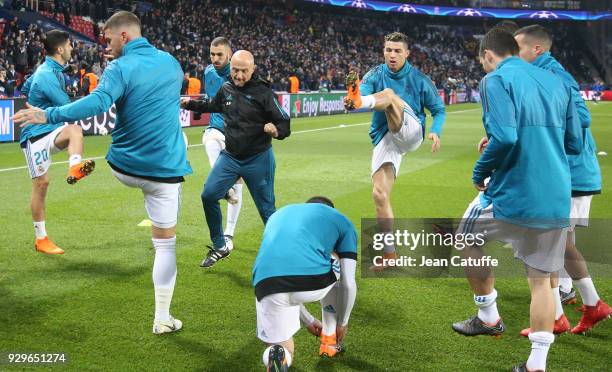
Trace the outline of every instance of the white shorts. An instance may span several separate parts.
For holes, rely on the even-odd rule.
[[[423,141],[423,129],[418,119],[409,105],[404,102],[403,124],[399,132],[395,133],[388,131],[379,143],[374,147],[371,166],[371,175],[373,176],[375,172],[379,170],[385,163],[390,163],[394,166],[395,176],[399,176],[399,170],[403,153],[410,152],[417,150]]]
[[[590,207],[593,195],[584,196],[572,197],[571,201],[570,218],[570,231],[573,231],[574,227],[578,226],[582,226],[584,227],[588,226],[589,221]]]
[[[178,214],[181,198],[182,183],[162,183],[123,174],[116,171],[112,170],[113,175],[122,183],[129,187],[140,188],[144,195],[145,208],[153,226],[160,228],[170,228],[176,226],[178,218]]]
[[[212,169],[215,163],[218,158],[221,151],[225,149],[225,135],[220,131],[214,128],[208,127],[204,132],[202,138],[202,142],[204,146],[208,156],[209,162]]]
[[[52,162],[51,155],[60,151],[62,151],[55,146],[54,142],[58,135],[61,133],[65,126],[64,125],[49,133],[45,136],[32,143],[28,139],[26,146],[23,150],[27,162],[30,175],[32,179],[42,176],[47,172]]]
[[[288,340],[300,329],[300,304],[319,301],[324,298],[327,294],[337,283],[334,283],[320,290],[282,293],[277,293],[266,296],[259,301],[256,300],[257,328],[257,337],[264,342],[269,344],[280,343]]]
[[[481,208],[480,193],[469,205],[456,232],[464,234],[470,233],[475,234],[483,234],[485,241],[499,241],[511,244],[514,252],[514,257],[522,261],[529,267],[545,272],[555,272],[564,267],[564,258],[567,235],[567,228],[545,229],[530,228],[505,222],[494,218],[492,203],[485,208]]]

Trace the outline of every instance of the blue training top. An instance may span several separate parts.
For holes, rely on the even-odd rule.
[[[212,100],[224,83],[229,81],[230,73],[230,64],[228,64],[218,71],[212,64],[207,67],[204,72],[205,90],[206,95]],[[210,128],[214,128],[224,133],[224,118],[222,113],[211,113],[210,117],[209,126]]]
[[[47,56],[44,63],[40,65],[34,74],[28,79],[24,85],[24,94],[28,96],[28,103],[33,106],[44,109],[52,107],[65,105],[71,102],[66,90],[65,80],[63,73],[64,67],[52,58]],[[57,128],[64,125],[64,121],[48,119],[49,124],[35,125],[30,124],[25,126],[20,133],[20,144],[31,138],[52,132]]]
[[[270,218],[266,224],[261,245],[253,267],[253,284],[256,288],[261,284],[273,284],[277,288],[266,288],[267,294],[278,292],[319,289],[329,285],[328,276],[332,272],[331,257],[332,252],[336,252],[340,258],[348,258],[357,259],[357,233],[353,224],[348,218],[335,209],[323,204],[315,203],[304,203],[288,205],[276,211]],[[304,279],[311,279],[319,282],[305,282]],[[331,282],[336,281],[332,274]],[[270,279],[279,279],[273,283]],[[290,284],[292,278],[297,280]]]
[[[423,73],[406,61],[403,67],[397,72],[392,72],[386,64],[378,65],[367,73],[363,78],[360,85],[360,91],[362,96],[370,95],[382,91],[387,88],[391,89],[406,102],[408,103],[418,118],[423,128],[423,136],[425,136],[426,122],[425,107],[429,110],[434,119],[430,132],[435,133],[440,136],[446,118],[445,107],[436,88],[430,79]],[[388,131],[386,116],[384,112],[373,112],[371,126],[369,132],[373,145],[377,145]]]
[[[106,157],[109,162],[118,168],[136,176],[164,178],[184,176],[193,172],[186,157],[186,150],[179,119],[179,104],[183,73],[177,61],[169,53],[156,49],[143,37],[132,40],[124,46],[122,56],[112,61],[105,69],[96,88],[87,96],[66,106],[45,109],[49,122],[66,121],[73,121],[105,112],[115,103],[117,108],[116,122],[112,134],[112,142]]]
[[[600,192],[602,183],[600,167],[598,161],[595,141],[590,130],[591,118],[589,111],[580,93],[579,87],[576,81],[550,53],[546,52],[533,61],[533,65],[551,71],[560,78],[565,86],[571,90],[573,102],[576,106],[580,120],[583,129],[584,143],[583,149],[579,155],[569,155],[568,157],[572,180],[572,191],[585,192]]]
[[[482,199],[483,204],[493,203],[493,212],[496,219],[528,227],[539,228],[559,228],[568,226],[571,197],[571,178],[567,155],[571,153],[578,154],[582,148],[582,133],[579,117],[569,89],[565,87],[559,78],[550,72],[534,66],[516,57],[509,57],[498,64],[497,68],[482,79],[480,86],[482,99],[484,126],[490,142],[473,169],[473,183],[480,184],[489,176],[490,181]]]

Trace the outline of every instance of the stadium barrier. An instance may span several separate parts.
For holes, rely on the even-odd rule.
[[[13,99],[4,99],[0,100],[0,142],[15,142],[19,140],[21,128],[13,122],[12,118],[13,114],[21,109],[25,108],[26,98],[15,98]],[[82,127],[84,135],[100,135],[105,132],[110,133],[115,126],[116,114],[116,108],[114,104],[107,112],[75,122]],[[182,127],[199,126],[208,125],[210,114],[196,114],[190,111],[184,110],[180,110],[180,121]]]
[[[329,93],[301,93],[295,94],[281,93],[277,95],[280,106],[287,114],[294,118],[303,117],[312,117],[345,113],[343,101],[346,92],[331,92]],[[15,98],[13,99],[0,99],[0,142],[14,142],[19,140],[21,128],[13,123],[12,117],[14,113],[25,107],[26,98]],[[84,135],[100,135],[105,130],[110,133],[114,127],[116,116],[116,109],[114,105],[107,112],[77,122],[83,129]],[[208,125],[210,114],[200,114],[180,109],[180,121],[182,127],[203,126]],[[464,90],[452,91],[449,104],[468,102],[480,102],[478,90],[472,90],[469,98]],[[581,93],[584,100],[593,100],[594,91],[584,89]],[[612,101],[612,90],[605,90],[600,98],[604,101]],[[439,93],[443,101],[445,101],[444,91],[440,88]]]
[[[286,113],[292,117],[311,117],[323,115],[329,115],[345,113],[343,101],[343,97],[346,96],[346,92],[334,92],[330,93],[308,93],[286,94],[278,94],[279,103],[281,107]]]

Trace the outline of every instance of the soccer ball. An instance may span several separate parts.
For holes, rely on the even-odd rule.
[[[555,13],[548,11],[544,10],[542,11],[537,11],[530,15],[530,18],[546,19],[553,18],[560,18]]]
[[[186,149],[187,149],[189,145],[188,140],[188,138],[185,132],[183,130],[182,133],[185,144]]]
[[[398,12],[409,13],[417,13],[417,11],[412,5],[408,4],[404,4],[400,6],[397,9]]]
[[[456,15],[463,16],[482,16],[482,15],[478,10],[471,8],[464,8],[466,9],[462,9],[456,13],[458,14]]]
[[[366,3],[362,0],[354,0],[356,1],[352,1],[350,6],[356,8],[367,8],[367,7]]]

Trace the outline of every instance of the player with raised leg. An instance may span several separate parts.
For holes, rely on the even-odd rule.
[[[577,326],[572,329],[563,311],[560,287],[556,281],[551,283],[556,304],[555,334],[560,334],[569,331],[576,334],[582,334],[591,329],[598,323],[612,316],[612,308],[600,299],[588,271],[586,263],[582,255],[576,247],[576,237],[575,230],[576,226],[587,226],[591,202],[593,195],[601,194],[601,173],[596,153],[596,145],[590,129],[591,117],[588,109],[580,93],[579,86],[575,80],[551,54],[552,38],[547,29],[539,25],[532,25],[517,30],[514,35],[520,49],[519,54],[522,59],[536,66],[554,73],[572,93],[572,98],[578,113],[583,131],[584,143],[580,155],[569,155],[568,159],[572,178],[572,194],[570,218],[571,227],[568,232],[565,255],[565,270],[561,270],[562,277],[574,280],[583,300],[583,314]],[[528,335],[530,329],[525,329],[520,334],[524,336]],[[567,292],[572,293],[570,287]]]
[[[433,116],[433,123],[428,137],[432,142],[431,152],[438,152],[440,145],[440,136],[445,119],[445,108],[436,88],[430,79],[407,61],[409,54],[407,36],[399,32],[394,32],[385,36],[384,52],[385,63],[377,66],[368,72],[360,83],[356,72],[350,72],[347,76],[346,82],[348,94],[345,100],[345,107],[349,110],[362,108],[373,109],[372,122],[369,132],[374,147],[372,156],[371,171],[373,186],[372,196],[375,204],[378,227],[381,232],[392,232],[394,215],[391,204],[391,194],[393,186],[398,175],[403,154],[417,149],[424,139],[426,118],[424,109],[427,108]],[[383,250],[383,259],[396,259],[395,245],[386,245]],[[375,271],[384,270],[386,265],[370,267]]]
[[[314,322],[303,306],[304,303],[320,301],[323,310],[319,356],[332,357],[343,350],[343,341],[347,332],[349,318],[354,304],[357,291],[355,277],[357,250],[357,233],[349,219],[335,209],[332,201],[325,197],[318,196],[309,199],[306,203],[288,205],[275,212],[267,222],[263,235],[263,239],[253,269],[253,284],[255,288],[257,319],[257,336],[268,345],[263,355],[263,361],[269,371],[286,371],[293,361],[294,353],[293,335],[300,329],[300,318],[306,324],[310,324],[309,331],[315,335],[319,330],[318,322]]]
[[[42,125],[24,125],[20,135],[20,145],[24,152],[32,180],[31,209],[36,238],[35,243],[36,251],[48,254],[63,254],[64,250],[57,246],[48,238],[45,223],[45,203],[49,180],[48,171],[52,161],[52,155],[62,150],[67,149],[69,156],[69,171],[66,179],[69,184],[74,184],[94,171],[95,164],[93,160],[82,160],[83,146],[83,139],[82,128],[78,125],[65,125],[63,121]],[[73,47],[68,33],[60,30],[51,30],[45,34],[44,45],[46,53],[45,61],[28,80],[28,84],[26,89],[28,98],[28,107],[32,106],[46,108],[64,105],[71,102],[67,93],[63,72],[71,57]]]
[[[141,24],[137,16],[127,11],[119,11],[108,19],[103,29],[109,55],[115,59],[106,67],[97,87],[87,96],[67,105],[42,109],[36,107],[18,112],[14,117],[16,123],[37,123],[73,121],[105,112],[115,103],[117,108],[117,119],[112,135],[112,141],[106,158],[114,176],[124,185],[141,189],[144,195],[145,208],[152,223],[152,240],[155,252],[152,276],[155,295],[155,317],[153,323],[153,333],[159,334],[177,331],[182,328],[182,322],[170,316],[170,307],[177,275],[176,256],[176,229],[183,176],[192,173],[186,157],[186,149],[179,119],[179,103],[183,73],[178,62],[168,53],[157,49],[141,36]]]

